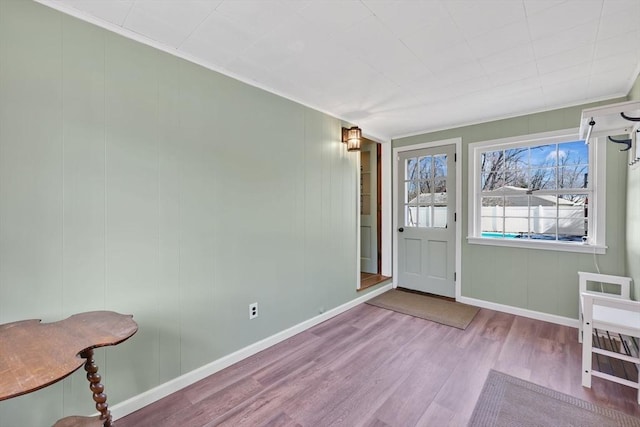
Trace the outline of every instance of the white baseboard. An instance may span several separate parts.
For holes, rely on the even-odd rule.
[[[114,421],[138,410],[211,375],[229,366],[268,348],[352,308],[392,288],[390,283],[354,299],[340,306],[291,327],[221,358],[160,385],[120,403],[114,405],[110,408]]]
[[[456,301],[463,303],[506,313],[539,320],[561,325],[578,328],[579,324],[577,319],[568,318],[566,317],[515,307],[491,302],[467,297],[461,297],[456,299]]]

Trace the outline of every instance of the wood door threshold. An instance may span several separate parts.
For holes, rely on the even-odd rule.
[[[357,291],[361,291],[363,290],[381,283],[391,279],[391,277],[385,276],[378,274],[365,273],[361,273],[361,280],[360,287]]]

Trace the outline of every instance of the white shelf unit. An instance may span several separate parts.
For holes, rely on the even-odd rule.
[[[640,118],[640,101],[631,101],[590,108],[582,110],[579,133],[581,139],[585,139],[589,133],[590,123],[593,119],[594,123],[590,137],[612,136],[625,134],[629,135],[640,127],[640,122],[629,121],[621,116],[621,112],[630,117]]]
[[[589,143],[592,138],[601,138],[612,137],[620,135],[625,135],[625,139],[631,139],[630,149],[623,151],[628,151],[629,161],[629,166],[633,166],[637,167],[640,163],[640,150],[637,149],[640,142],[640,121],[627,120],[623,115],[632,118],[640,118],[640,101],[629,101],[586,109],[582,110],[579,132],[579,137]]]

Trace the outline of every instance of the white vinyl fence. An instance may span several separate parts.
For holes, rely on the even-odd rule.
[[[486,206],[481,208],[481,230],[485,232],[526,233],[530,232],[544,234],[549,233],[556,234],[556,223],[558,227],[558,234],[579,235],[585,235],[586,220],[583,206],[534,206],[530,208],[526,206]],[[503,208],[504,210],[504,231],[503,228]]]
[[[419,206],[421,207],[413,206],[406,206],[406,219],[405,223],[409,226],[424,227],[432,227],[443,228],[447,226],[447,206]]]
[[[534,206],[530,208],[526,206],[488,206],[481,209],[481,227],[482,232],[516,233],[556,234],[556,223],[558,227],[558,234],[565,235],[585,235],[586,219],[584,215],[584,206]],[[417,207],[409,205],[406,209],[406,222],[407,226],[432,227],[447,227],[447,206],[423,206]],[[503,211],[504,213],[504,230],[503,227]]]

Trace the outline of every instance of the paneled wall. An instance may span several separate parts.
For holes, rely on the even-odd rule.
[[[462,213],[462,296],[569,318],[578,318],[578,271],[596,272],[596,262],[601,272],[620,275],[625,273],[625,242],[626,156],[610,143],[607,150],[606,203],[606,243],[608,247],[606,255],[598,255],[504,247],[467,244],[466,238],[468,231],[468,168],[469,164],[468,143],[564,129],[578,128],[582,109],[595,105],[621,102],[625,99],[613,99],[601,103],[567,108],[403,138],[393,141],[393,147],[408,146],[415,144],[461,137],[463,144],[461,165],[463,178]]]
[[[626,256],[627,262],[627,275],[633,278],[633,294],[635,300],[640,300],[640,164],[636,164],[635,166],[628,168],[626,191],[627,198],[626,221],[627,230],[626,235],[627,252]],[[640,76],[638,76],[628,96],[629,100],[640,101]],[[639,156],[640,156],[640,149],[636,149]],[[640,143],[640,137],[636,140]]]
[[[96,353],[112,405],[356,298],[356,256],[356,159],[340,141],[341,121],[64,15],[27,0],[1,0],[0,5],[0,323],[32,318],[54,321],[82,311],[106,309],[133,314],[141,329],[130,341]],[[0,427],[44,426],[67,414],[88,414],[94,411],[84,374],[78,372],[63,382],[24,397],[0,402]],[[248,303],[259,302],[260,318],[248,321]]]

